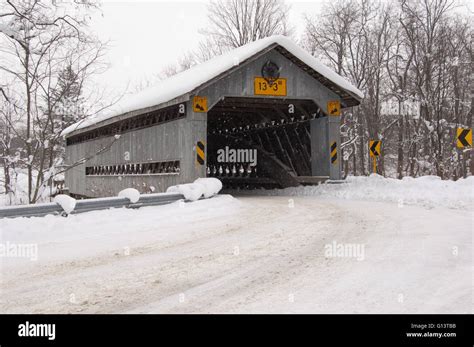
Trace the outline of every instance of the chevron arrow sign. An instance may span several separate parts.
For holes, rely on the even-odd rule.
[[[472,129],[466,128],[457,128],[457,134],[456,139],[458,149],[459,148],[472,147]]]
[[[369,142],[369,152],[371,157],[376,157],[380,155],[381,153],[381,141],[377,140],[372,140],[370,141]]]

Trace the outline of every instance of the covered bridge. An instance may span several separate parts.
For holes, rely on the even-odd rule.
[[[273,36],[240,47],[176,75],[116,105],[105,113],[86,119],[67,128],[63,133],[66,138],[66,164],[73,166],[66,173],[66,184],[72,195],[89,197],[110,196],[127,187],[133,187],[142,192],[163,191],[170,185],[190,182],[199,177],[211,176],[220,178],[226,187],[254,188],[286,187],[341,179],[340,140],[340,109],[358,105],[363,95],[359,90],[284,36]]]

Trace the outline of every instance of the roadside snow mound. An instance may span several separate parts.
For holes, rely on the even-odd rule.
[[[205,198],[209,198],[219,193],[219,192],[222,188],[222,183],[219,179],[215,178],[199,178],[194,181],[194,183],[202,184],[204,186],[205,190],[203,194]]]
[[[460,179],[456,181],[442,180],[436,176],[425,176],[417,178],[406,177],[401,180],[390,178],[385,178],[379,175],[372,174],[370,177],[360,176],[349,176],[344,183],[338,184],[324,184],[317,186],[313,186],[299,187],[268,191],[268,195],[316,196],[323,196],[354,200],[358,200],[390,202],[396,202],[400,204],[421,205],[429,207],[433,207],[440,206],[452,208],[471,208],[474,204],[474,177],[471,176],[465,179]]]
[[[222,182],[216,178],[198,178],[192,183],[171,186],[167,189],[167,193],[179,193],[184,195],[185,199],[191,201],[195,201],[199,199],[203,196],[205,198],[209,198],[219,193],[222,188]]]
[[[54,199],[54,203],[55,202],[61,206],[64,211],[68,214],[70,214],[74,209],[76,204],[76,200],[73,198],[67,195],[59,194],[61,195],[57,195]]]
[[[203,196],[205,189],[205,188],[202,184],[196,183],[190,183],[186,184],[183,184],[174,186],[170,186],[167,190],[167,193],[177,193],[182,194],[185,198],[187,200],[191,201],[195,201],[199,199]]]
[[[131,203],[137,203],[140,197],[140,192],[137,190],[133,188],[127,188],[119,192],[118,197],[123,197],[129,199]]]

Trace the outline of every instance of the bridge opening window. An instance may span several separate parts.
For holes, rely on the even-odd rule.
[[[186,114],[184,104],[178,104],[169,107],[146,113],[122,120],[113,123],[87,132],[69,137],[66,142],[68,146],[101,138],[108,137],[134,130],[156,125],[158,124],[175,120],[185,117]]]
[[[174,160],[172,161],[137,163],[127,164],[107,165],[101,165],[87,166],[85,169],[86,176],[110,176],[133,175],[176,175],[180,173],[180,160]]]

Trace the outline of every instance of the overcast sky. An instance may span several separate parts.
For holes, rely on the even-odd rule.
[[[111,47],[107,55],[107,59],[111,65],[110,70],[104,74],[96,82],[100,84],[106,84],[107,88],[122,89],[130,82],[131,88],[149,75],[157,74],[167,65],[174,63],[188,50],[196,48],[197,44],[203,37],[197,31],[207,26],[207,9],[208,1],[162,1],[156,0],[140,1],[113,1],[103,0],[102,15],[98,15],[93,18],[92,27],[102,39],[111,40]],[[320,11],[322,0],[311,1],[286,1],[291,5],[290,18],[291,23],[296,27],[296,38],[300,34],[303,28],[303,14],[314,14]]]

